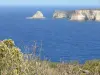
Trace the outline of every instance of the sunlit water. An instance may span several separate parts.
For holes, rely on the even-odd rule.
[[[64,61],[65,60],[77,60],[81,62],[83,62],[87,60],[98,59],[100,58],[100,23],[98,22],[94,22],[90,21],[86,22],[77,22],[67,21],[66,19],[58,20],[52,19],[52,15],[54,11],[54,8],[24,8],[5,8],[1,7],[0,10],[0,38],[1,40],[5,39],[10,38],[14,40],[17,46],[21,48],[22,52],[32,52],[32,50],[31,48],[34,43],[34,40],[38,41],[37,42],[37,46],[41,47],[40,46],[41,39],[42,41],[43,47],[41,51],[41,55],[42,59],[45,57],[51,60],[51,61],[58,62],[60,61],[60,59]],[[26,17],[31,16],[38,10],[41,10],[46,18],[45,20],[30,20],[26,19]],[[26,46],[28,46],[29,50],[27,50]],[[37,53],[39,53],[39,49],[36,50],[38,50]]]

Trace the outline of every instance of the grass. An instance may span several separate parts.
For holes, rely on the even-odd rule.
[[[0,42],[0,75],[100,75],[100,60],[95,60],[87,61],[83,64],[79,64],[78,62],[60,63],[57,63],[44,60],[42,61],[38,58],[37,57],[33,57],[33,55],[31,54],[25,54],[21,53],[20,49],[19,48],[15,46],[14,41],[10,39],[6,40],[4,40]]]

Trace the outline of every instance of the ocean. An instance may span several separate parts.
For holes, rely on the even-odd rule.
[[[38,7],[0,7],[0,40],[6,39],[10,39],[9,38],[14,40],[16,45],[20,48],[23,53],[31,53],[33,49],[32,48],[35,40],[37,43],[38,48],[37,50],[37,54],[41,54],[41,59],[45,59],[44,58],[51,60],[50,61],[56,62],[65,61],[76,60],[83,63],[84,62],[87,60],[100,59],[100,22],[89,21],[83,22],[69,21],[65,19],[53,19],[52,16],[55,9],[58,10],[74,10],[70,8],[56,8],[44,7],[46,8]],[[36,20],[30,20],[25,18],[31,16],[38,10],[42,11],[46,19],[42,20],[34,19]],[[41,42],[42,40],[42,45],[41,52],[40,51],[39,53]]]

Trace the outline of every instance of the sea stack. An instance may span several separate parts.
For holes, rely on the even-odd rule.
[[[37,11],[32,17],[27,17],[27,19],[41,19],[45,18],[41,11]]]

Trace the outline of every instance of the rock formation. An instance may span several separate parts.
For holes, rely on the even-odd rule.
[[[95,14],[95,19],[96,21],[100,21],[100,11],[96,11]]]
[[[53,18],[66,18],[67,16],[67,12],[61,11],[55,11],[54,15],[53,13]]]
[[[41,11],[37,11],[32,17],[27,17],[27,19],[41,19],[45,18],[43,15]]]
[[[80,21],[84,21],[86,19],[84,15],[81,14],[83,13],[77,12],[76,12],[72,14],[70,20],[73,20],[78,21],[76,20]]]
[[[64,18],[69,19],[71,15],[73,12],[74,11],[55,11],[53,15],[53,18],[61,18],[59,19]]]
[[[100,10],[76,10],[74,11],[55,11],[53,15],[53,18],[65,18],[70,20],[81,21],[91,20],[96,21],[100,21]]]

